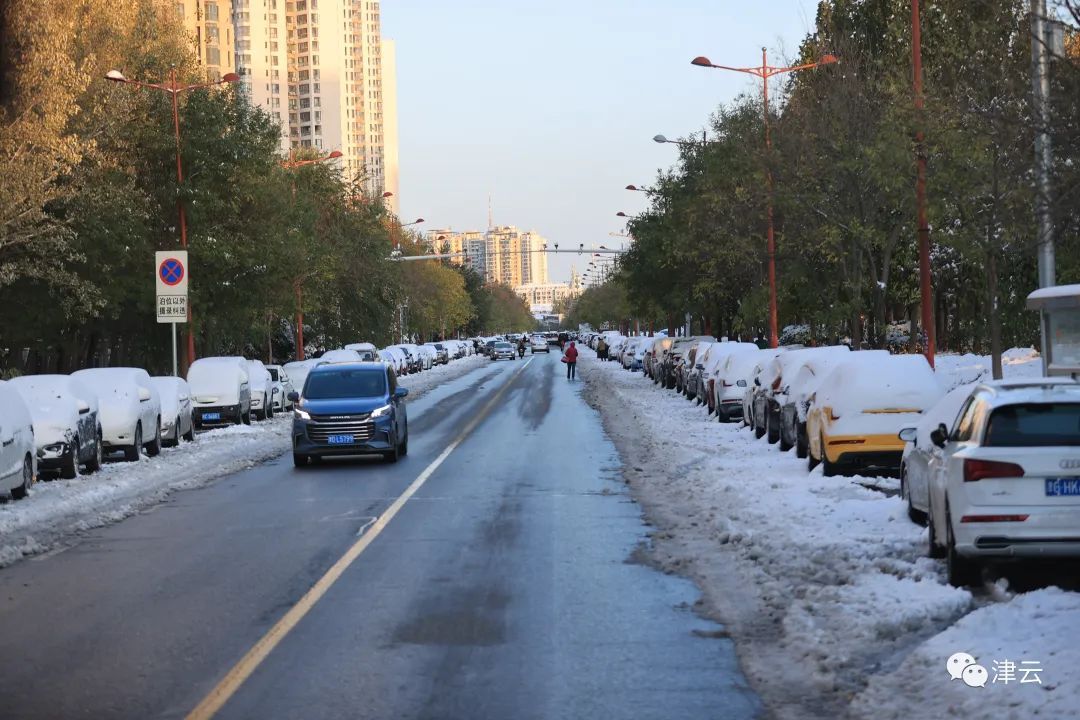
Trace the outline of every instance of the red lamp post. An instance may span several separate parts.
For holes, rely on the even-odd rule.
[[[768,66],[766,48],[762,47],[762,66],[741,68],[713,64],[706,57],[698,56],[690,62],[695,66],[739,72],[756,76],[762,79],[763,95],[764,138],[767,153],[771,150],[768,103],[768,80],[773,76],[798,70],[815,68],[821,65],[836,63],[839,59],[828,53],[815,62],[786,67]],[[767,245],[770,300],[769,317],[770,347],[774,348],[778,346],[778,318],[776,284],[775,249],[773,214],[773,177],[767,167]]]
[[[168,93],[171,97],[171,101],[175,136],[177,180],[179,185],[183,183],[183,174],[181,154],[181,142],[178,103],[180,93],[190,90],[210,87],[239,81],[240,77],[234,73],[225,74],[220,80],[200,83],[183,83],[177,80],[175,68],[172,68],[168,82],[150,83],[127,79],[120,70],[111,70],[104,76],[107,80],[143,88],[159,90]],[[191,327],[192,315],[190,298],[188,304],[187,352],[186,365],[189,366],[195,359],[194,333]],[[181,197],[177,197],[181,248],[187,248],[187,233],[185,209]]]
[[[926,183],[927,160],[922,127],[922,117],[924,102],[922,85],[921,30],[919,0],[912,0],[912,51],[914,104],[916,111],[917,130],[915,135],[916,147],[916,194],[917,230],[920,260],[920,286],[921,320],[927,340],[925,350],[925,355],[931,367],[935,366],[936,344],[936,331],[932,301],[932,284],[930,254],[930,236],[927,212]]]

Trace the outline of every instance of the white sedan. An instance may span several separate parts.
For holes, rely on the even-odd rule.
[[[292,401],[288,399],[288,395],[295,390],[300,390],[295,388],[289,375],[281,365],[267,365],[266,368],[270,374],[273,381],[272,396],[272,406],[274,412],[283,412],[292,408]]]
[[[159,455],[161,448],[161,409],[160,398],[145,370],[134,368],[94,368],[76,371],[71,376],[79,380],[98,396],[100,416],[105,449],[122,450],[127,461],[137,461],[143,448],[151,456]]]
[[[37,467],[34,436],[31,414],[21,396],[10,383],[0,380],[0,493],[10,493],[13,498],[17,499],[26,497],[37,476]]]
[[[539,335],[535,335],[530,338],[530,347],[531,355],[542,351],[546,354],[550,354],[550,347],[545,338]]]
[[[1080,384],[1074,380],[1050,378],[1030,381],[992,382],[977,386],[965,403],[951,432],[944,423],[932,432],[932,441],[943,452],[930,463],[929,521],[931,551],[946,555],[949,582],[957,587],[979,583],[983,564],[1007,561],[1043,559],[1080,559]]]
[[[182,378],[169,376],[151,377],[152,382],[157,390],[161,401],[161,427],[163,444],[167,446],[177,446],[182,438],[187,441],[194,441],[195,437],[191,393],[188,383]]]
[[[30,411],[33,420],[34,436],[39,469],[59,472],[60,478],[73,479],[79,474],[80,466],[85,465],[88,473],[97,471],[102,465],[102,448],[98,401],[94,393],[77,380],[67,375],[28,375],[11,379],[10,385],[19,392]]]

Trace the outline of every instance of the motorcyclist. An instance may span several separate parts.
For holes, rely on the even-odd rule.
[[[518,354],[520,359],[523,359],[525,352],[525,337],[526,336],[522,335],[518,342]]]

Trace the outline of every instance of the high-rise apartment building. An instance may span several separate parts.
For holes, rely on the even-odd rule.
[[[232,0],[177,0],[172,4],[178,20],[182,22],[193,41],[195,51],[208,79],[212,81],[219,80],[223,75],[236,71],[235,54],[235,37],[232,8]]]
[[[281,147],[284,153],[290,148],[290,135],[289,54],[287,14],[287,3],[283,0],[232,0],[232,12],[235,31],[235,48],[236,72],[241,76],[241,88],[251,104],[261,108],[281,123],[282,129]]]
[[[437,252],[446,249],[452,253],[466,253],[468,258],[456,258],[452,261],[459,264],[467,263],[484,276],[486,282],[504,284],[512,287],[532,283],[548,283],[548,272],[545,240],[536,232],[523,232],[513,226],[499,226],[485,232],[475,231],[457,232],[447,229],[429,230],[427,234],[428,241]]]

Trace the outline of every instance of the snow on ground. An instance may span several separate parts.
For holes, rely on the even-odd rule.
[[[611,362],[598,362],[591,351],[583,350],[579,368],[589,400],[598,407],[621,453],[627,479],[653,525],[653,556],[665,571],[687,573],[703,589],[702,610],[728,625],[747,675],[772,713],[779,718],[836,717],[946,717],[945,697],[964,708],[965,718],[1079,716],[1080,698],[1063,678],[1075,676],[1078,657],[1068,644],[1080,628],[1080,595],[1050,589],[1014,597],[999,588],[997,604],[945,584],[943,563],[926,558],[926,530],[910,522],[900,497],[870,488],[896,491],[896,480],[823,477],[820,468],[808,474],[805,461],[780,451],[736,424],[719,424],[701,407]],[[1001,704],[977,701],[984,690],[951,683],[944,664],[952,653],[964,650],[988,662],[993,650],[1057,665],[1055,688],[1031,692],[1010,691]],[[954,375],[981,362],[970,356],[945,360],[945,372]],[[1006,366],[1022,372],[1027,372],[1031,361]]]
[[[49,551],[83,531],[116,522],[162,500],[173,491],[198,487],[289,451],[290,415],[286,414],[249,426],[233,426],[200,433],[195,443],[184,443],[174,448],[166,448],[154,459],[144,455],[138,463],[108,462],[100,472],[67,480],[51,480],[35,483],[28,498],[0,505],[0,568],[9,565],[26,556]],[[486,364],[487,358],[472,356],[427,371],[419,375],[401,377],[400,385],[410,390],[409,400],[415,399],[442,383],[450,381]]]
[[[964,384],[993,379],[991,357],[971,354],[960,355],[952,354],[938,354],[935,359],[936,370],[946,390]],[[1004,379],[1022,379],[1042,377],[1042,362],[1038,350],[1034,348],[1014,348],[1004,352],[1002,358]]]

